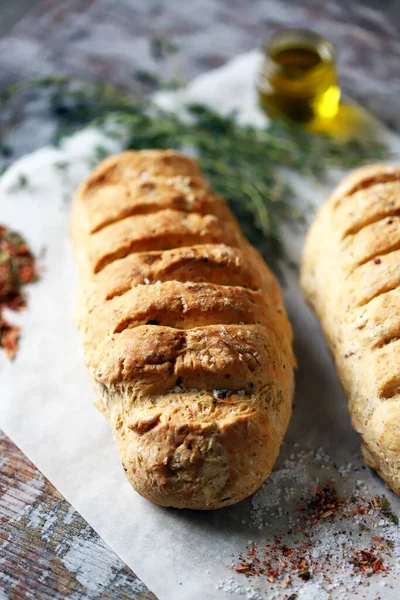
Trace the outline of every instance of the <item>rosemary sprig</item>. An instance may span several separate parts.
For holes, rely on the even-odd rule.
[[[109,86],[57,77],[18,83],[0,93],[0,104],[7,104],[17,94],[45,95],[50,113],[56,125],[54,141],[58,142],[64,137],[89,124],[95,124],[107,131],[106,123],[118,122],[123,130],[126,149],[173,148],[191,152],[196,156],[204,173],[217,193],[226,198],[250,241],[271,261],[282,256],[281,226],[284,221],[298,222],[302,216],[296,207],[294,190],[290,189],[280,174],[280,167],[287,167],[298,173],[321,180],[331,167],[350,168],[372,161],[387,158],[388,152],[382,145],[369,139],[365,142],[354,139],[344,142],[325,136],[311,134],[300,127],[275,120],[264,129],[241,125],[234,114],[223,116],[204,106],[197,104],[186,107],[186,116],[168,113],[149,103],[133,98]],[[104,156],[102,149],[97,149],[98,160]],[[155,51],[161,51],[159,43]],[[2,143],[9,149],[5,139]]]

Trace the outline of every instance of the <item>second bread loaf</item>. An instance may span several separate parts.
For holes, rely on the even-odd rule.
[[[334,358],[338,374],[348,398],[352,421],[362,440],[362,449],[366,462],[378,472],[395,492],[400,493],[400,168],[383,165],[375,165],[359,169],[346,178],[320,210],[308,234],[302,261],[302,286],[308,301],[320,319],[328,343]]]

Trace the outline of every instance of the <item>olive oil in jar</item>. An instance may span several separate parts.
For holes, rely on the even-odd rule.
[[[309,122],[316,118],[330,118],[335,116],[339,108],[340,90],[337,83],[334,48],[329,41],[314,33],[300,30],[285,30],[274,36],[264,48],[264,59],[257,83],[260,104],[265,111],[272,116],[283,116],[298,122]]]

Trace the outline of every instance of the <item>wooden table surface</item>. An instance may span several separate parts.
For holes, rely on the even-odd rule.
[[[397,107],[400,94],[400,21],[350,1],[324,2],[317,0],[254,0],[248,3],[237,0],[192,0],[188,1],[136,0],[71,0],[65,1],[41,0],[35,9],[23,18],[6,37],[0,38],[0,87],[17,79],[61,72],[120,85],[135,93],[145,93],[151,90],[137,79],[137,69],[154,70],[157,66],[149,50],[149,39],[160,34],[181,45],[181,65],[188,78],[222,64],[235,55],[253,48],[280,27],[308,27],[328,36],[334,41],[338,52],[342,86],[348,95],[356,99],[392,128],[400,131],[400,112]],[[12,600],[27,598],[47,599],[120,598],[150,599],[155,597],[99,537],[82,518],[7,437],[0,432],[0,597]],[[14,141],[17,155],[30,151],[47,140],[34,136],[19,135],[17,130]]]

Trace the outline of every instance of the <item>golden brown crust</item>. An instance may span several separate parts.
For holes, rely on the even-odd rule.
[[[201,243],[208,243],[212,244],[225,242],[233,246],[239,243],[238,237],[234,223],[221,221],[212,214],[187,213],[170,209],[157,212],[156,217],[152,214],[129,217],[109,225],[105,228],[91,235],[88,247],[89,260],[94,266],[94,273],[98,272],[115,260],[127,256],[132,253],[153,250],[166,250],[182,246],[190,246]]]
[[[136,285],[148,285],[168,281],[210,282],[220,285],[239,285],[254,290],[260,289],[262,284],[256,270],[245,263],[241,250],[220,244],[212,245],[205,244],[197,246],[182,247],[164,251],[156,251],[131,254],[122,261],[114,261],[103,270],[96,278],[96,287],[104,293],[104,299],[109,300],[124,293]]]
[[[144,151],[126,153],[106,160],[83,182],[75,197],[73,205],[72,234],[81,280],[78,322],[84,345],[87,365],[101,396],[101,407],[111,425],[128,479],[142,495],[162,505],[200,509],[210,509],[235,503],[255,491],[272,470],[291,412],[294,359],[291,347],[291,331],[277,282],[257,252],[244,239],[233,216],[222,199],[213,194],[192,160],[174,151]]]
[[[337,188],[330,199],[320,210],[308,234],[303,255],[301,281],[306,298],[320,318],[327,341],[334,357],[338,373],[348,398],[353,424],[362,437],[362,450],[367,464],[376,469],[394,491],[400,493],[400,253],[400,167],[373,165],[355,171]]]

